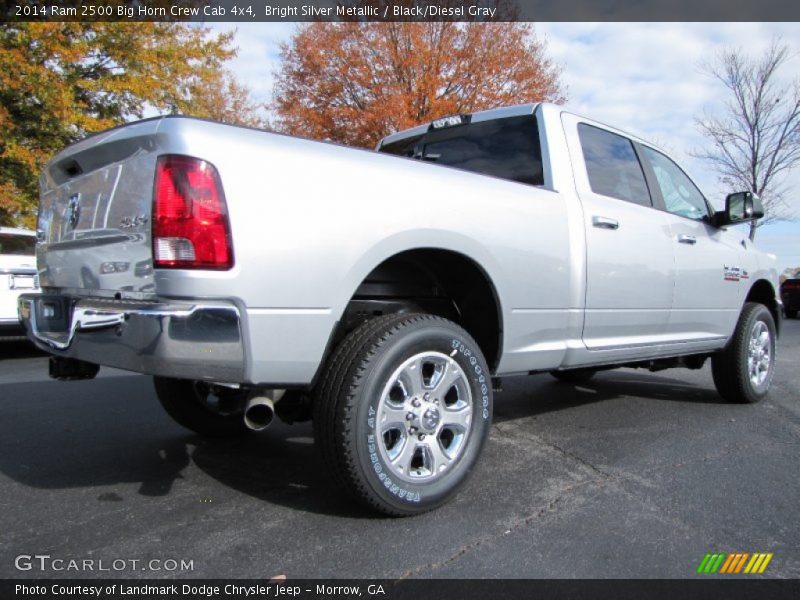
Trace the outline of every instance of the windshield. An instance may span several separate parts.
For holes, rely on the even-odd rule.
[[[35,254],[35,245],[36,241],[34,236],[30,235],[11,234],[5,233],[0,233],[0,254],[11,255],[29,255],[31,256]]]
[[[544,185],[541,151],[537,122],[534,115],[489,120],[439,129],[433,129],[423,134],[381,146],[380,152],[431,162],[532,185]]]

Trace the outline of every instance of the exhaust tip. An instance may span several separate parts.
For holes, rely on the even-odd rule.
[[[253,397],[248,402],[244,412],[244,423],[250,430],[259,431],[266,429],[272,422],[274,418],[274,405],[272,399],[265,397]]]

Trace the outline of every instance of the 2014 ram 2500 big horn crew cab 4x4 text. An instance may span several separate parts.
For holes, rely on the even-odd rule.
[[[358,499],[385,513],[404,516],[435,507],[450,498],[476,464],[492,418],[493,377],[548,371],[561,381],[585,381],[598,370],[622,366],[699,368],[709,357],[719,394],[732,402],[755,402],[768,392],[775,366],[775,344],[781,311],[774,258],[756,250],[742,234],[725,227],[763,216],[759,199],[745,192],[728,196],[725,210],[715,212],[682,169],[649,143],[552,105],[538,103],[446,118],[385,138],[374,152],[176,116],[142,121],[90,137],[57,154],[42,173],[37,253],[42,295],[23,295],[18,306],[32,341],[51,353],[51,375],[61,379],[92,377],[101,364],[153,375],[158,398],[175,421],[199,434],[226,435],[267,427],[274,414],[289,422],[313,418],[316,440],[334,477]]]

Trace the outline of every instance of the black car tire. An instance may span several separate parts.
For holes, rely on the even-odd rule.
[[[490,372],[479,348],[469,334],[456,324],[438,316],[411,313],[383,316],[367,321],[345,337],[328,361],[313,403],[315,439],[327,468],[339,486],[364,505],[390,516],[413,515],[438,507],[453,496],[474,468],[489,431],[492,413],[492,390]],[[470,411],[455,434],[450,430],[451,441],[445,443],[444,436],[455,405]],[[450,464],[444,460],[454,439],[463,435]],[[390,455],[398,447],[402,449],[395,463]],[[419,433],[411,433],[415,423],[420,425]],[[397,429],[385,429],[397,423]]]
[[[712,356],[712,374],[715,385],[719,393],[725,400],[735,403],[754,403],[760,401],[768,392],[774,375],[776,339],[776,328],[772,314],[764,304],[749,302],[744,305],[731,339],[724,350]],[[763,341],[758,342],[756,337]]]

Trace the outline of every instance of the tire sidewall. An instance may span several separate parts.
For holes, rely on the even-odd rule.
[[[474,341],[459,329],[442,324],[425,324],[407,331],[378,352],[371,362],[368,374],[359,390],[356,409],[355,452],[366,482],[377,496],[398,511],[413,513],[433,508],[445,502],[467,478],[477,461],[489,431],[492,415],[492,390],[490,373],[483,357]],[[378,446],[381,442],[377,414],[383,388],[399,365],[415,354],[429,351],[440,352],[451,357],[467,375],[471,393],[473,415],[466,447],[448,471],[433,483],[416,484],[400,479],[386,463]]]
[[[776,354],[776,327],[771,314],[765,306],[759,306],[752,310],[743,323],[744,330],[742,340],[737,359],[740,363],[741,372],[743,377],[743,386],[750,401],[755,402],[766,396],[770,389],[775,370]],[[758,322],[763,322],[767,327],[770,337],[770,366],[765,382],[756,388],[750,380],[748,365],[748,355],[749,345],[753,329]]]

